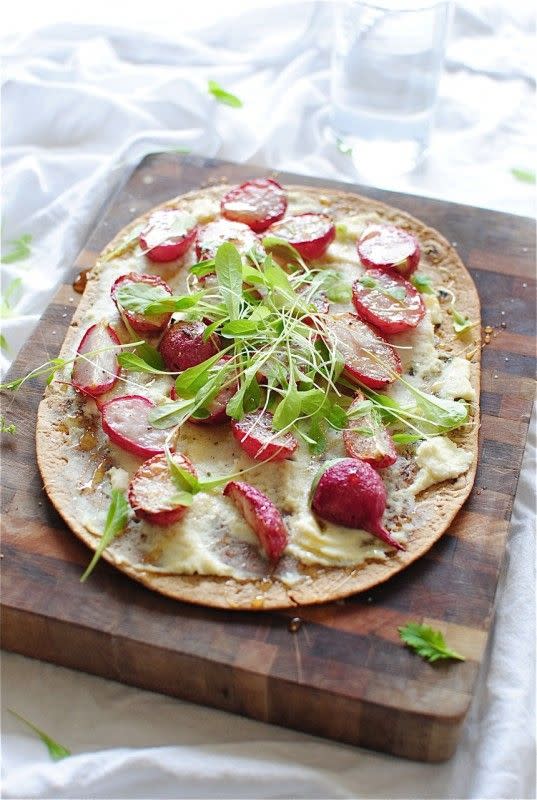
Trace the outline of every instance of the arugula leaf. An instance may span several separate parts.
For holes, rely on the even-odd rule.
[[[525,183],[534,184],[536,183],[536,175],[535,171],[531,170],[524,169],[518,168],[512,168],[511,173],[515,179]]]
[[[301,407],[301,400],[300,393],[296,388],[294,380],[291,380],[285,393],[274,412],[272,424],[275,430],[281,430],[293,424],[300,415]]]
[[[27,259],[31,254],[31,249],[30,244],[32,240],[32,236],[29,234],[24,234],[17,239],[6,242],[12,249],[10,253],[3,255],[0,259],[0,263],[9,264]]]
[[[336,430],[342,430],[348,425],[348,416],[344,409],[335,403],[332,403],[325,414],[325,418],[329,425]]]
[[[221,330],[223,336],[237,337],[246,336],[257,333],[260,327],[259,322],[249,319],[242,319],[229,322],[224,324]]]
[[[268,251],[275,250],[277,255],[285,256],[287,263],[295,263],[307,271],[309,270],[304,260],[298,251],[285,239],[272,235],[268,235],[263,238],[262,243],[263,247]]]
[[[10,281],[10,282],[4,290],[3,295],[0,299],[0,317],[10,317],[13,313],[13,306],[17,303],[20,298],[20,293],[23,283],[22,278],[18,277]],[[14,297],[19,294],[19,297]]]
[[[13,424],[8,424],[6,419],[4,415],[0,415],[0,432],[4,433],[15,434],[16,432],[16,425],[12,423]]]
[[[255,410],[257,405],[253,408],[249,408],[258,399],[260,392],[257,376],[258,364],[255,362],[245,369],[241,377],[241,383],[240,387],[227,403],[226,410],[226,414],[233,419],[240,420],[245,413],[245,406],[249,410]]]
[[[215,260],[215,270],[217,277],[221,295],[228,312],[230,320],[237,320],[239,316],[242,297],[242,260],[237,248],[228,242],[225,242],[218,247]]]
[[[164,361],[159,351],[154,347],[145,342],[136,347],[135,351],[136,355],[142,359],[150,366],[158,370],[165,371],[165,366]]]
[[[208,92],[219,102],[235,108],[239,108],[243,106],[242,101],[236,96],[226,91],[214,80],[208,80]]]
[[[56,741],[41,729],[18,713],[12,709],[8,709],[9,712],[36,733],[37,735],[46,746],[50,756],[55,762],[71,755],[71,751],[67,748]]]
[[[171,296],[164,287],[132,282],[119,287],[116,294],[117,301],[121,307],[130,312],[152,316],[171,312],[187,310],[195,306],[204,295],[202,291],[183,296]]]
[[[418,441],[422,440],[423,437],[417,434],[401,433],[392,433],[392,440],[397,444],[404,445],[414,443]]]
[[[459,335],[465,332],[471,328],[472,324],[468,317],[463,315],[459,312],[453,307],[452,310],[453,327],[456,334]]]
[[[195,264],[189,268],[189,272],[190,272],[198,277],[204,277],[207,275],[214,273],[215,261],[214,259],[208,259],[202,261]]]
[[[110,503],[103,532],[98,546],[90,563],[79,581],[83,582],[89,577],[104,551],[118,535],[122,533],[127,525],[129,513],[129,506],[123,493],[117,489],[112,489]]]
[[[117,360],[120,366],[128,370],[153,374],[159,374],[163,372],[167,374],[165,371],[155,368],[135,353],[124,352],[117,355]]]
[[[197,393],[206,383],[208,379],[210,370],[222,357],[222,352],[220,351],[199,364],[186,369],[177,377],[175,385],[177,394],[184,398],[194,398]]]
[[[423,273],[415,272],[410,279],[413,286],[420,292],[424,294],[435,294],[435,291],[432,285],[432,281],[431,277]]]
[[[448,647],[441,632],[430,627],[416,623],[410,622],[404,626],[398,627],[400,637],[405,644],[426,660],[432,663],[441,659],[453,659],[465,661],[465,657]]]
[[[196,402],[195,398],[189,398],[176,401],[167,401],[151,409],[148,416],[148,420],[152,426],[158,429],[165,429],[176,426],[182,425],[191,415],[196,406]]]

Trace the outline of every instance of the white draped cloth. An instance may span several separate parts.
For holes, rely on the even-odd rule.
[[[97,212],[125,170],[150,152],[188,147],[192,153],[351,182],[357,179],[352,161],[327,137],[332,7],[322,2],[275,3],[271,6],[230,0],[225,6],[198,0],[195,9],[167,0],[141,8],[97,0],[80,10],[63,0],[51,0],[31,14],[26,3],[3,12],[3,253],[11,252],[11,241],[30,233],[30,257],[2,265],[3,303],[1,366],[4,371],[25,341],[95,223]],[[527,798],[535,796],[534,679],[534,566],[533,479],[535,471],[535,433],[527,447],[489,647],[459,747],[452,761],[439,765],[419,764],[293,732],[6,653],[2,656],[3,797],[8,798],[355,798]],[[506,5],[499,0],[464,0],[456,4],[430,155],[422,168],[407,176],[384,176],[377,186],[526,215],[534,214],[534,187],[515,178],[511,169],[534,170],[535,98],[533,4],[526,0]],[[70,748],[74,755],[54,764],[40,741],[6,711],[15,709]],[[206,90],[209,77],[244,100],[241,110],[217,104]]]

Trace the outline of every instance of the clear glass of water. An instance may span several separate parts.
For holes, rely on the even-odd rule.
[[[335,23],[331,81],[331,129],[343,147],[352,148],[352,157],[358,171],[365,176],[379,176],[385,174],[401,174],[412,170],[421,160],[428,147],[440,77],[442,72],[450,9],[450,0],[344,0],[335,5]]]

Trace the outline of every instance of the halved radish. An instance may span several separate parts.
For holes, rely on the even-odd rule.
[[[156,262],[167,262],[175,260],[183,256],[195,239],[197,230],[196,222],[194,218],[183,212],[171,209],[164,209],[153,213],[150,217],[147,225],[141,233],[139,239],[140,246],[149,260]]]
[[[218,219],[206,225],[198,231],[196,243],[196,253],[199,260],[214,259],[217,251],[221,244],[228,242],[234,245],[241,254],[245,255],[252,251],[261,259],[266,255],[259,239],[249,226],[240,222],[236,222],[225,219]]]
[[[129,484],[128,495],[128,500],[137,517],[159,526],[166,526],[176,523],[184,514],[188,507],[179,503],[174,499],[179,491],[171,476],[168,462],[165,453],[154,456],[146,461],[138,468]],[[172,460],[179,466],[189,471],[192,475],[197,476],[194,466],[186,456],[177,452],[171,455]]]
[[[126,451],[145,458],[164,452],[168,431],[155,428],[149,423],[148,416],[154,406],[153,402],[144,396],[134,395],[128,395],[109,400],[101,406],[101,418],[103,431],[107,434],[111,441]]]
[[[382,523],[382,519],[386,505],[386,489],[381,478],[371,465],[357,459],[351,458],[338,460],[329,464],[313,487],[312,508],[323,519],[349,528],[362,529],[373,534],[399,551],[405,549],[403,545],[391,536]]]
[[[325,293],[321,292],[311,298],[310,303],[316,310],[314,313],[319,314],[326,314],[329,312],[330,306]],[[302,321],[307,325],[312,325],[314,322],[313,318],[307,314]]]
[[[349,408],[348,412],[351,417],[347,427],[343,432],[343,438],[346,452],[348,456],[365,461],[377,469],[388,467],[397,460],[397,455],[393,441],[389,432],[375,416],[372,412],[367,410],[362,414],[353,417],[352,413],[365,399],[361,392],[357,392],[356,396]]]
[[[401,363],[398,355],[391,345],[370,326],[351,313],[343,313],[324,317],[324,323],[327,329],[326,339],[328,345],[333,344],[345,362],[345,372],[348,378],[356,380],[373,389],[382,388],[396,379],[396,373],[401,373]]]
[[[89,327],[86,331],[78,347],[77,355],[81,356],[91,353],[87,358],[77,358],[74,363],[71,381],[74,387],[85,394],[96,397],[108,392],[115,384],[120,371],[120,367],[117,361],[117,351],[112,347],[121,344],[117,335],[108,323],[101,322]]]
[[[390,225],[371,225],[365,230],[357,244],[358,254],[363,265],[368,268],[393,269],[406,277],[412,274],[417,268],[420,258],[420,246],[416,236],[400,228]]]
[[[284,434],[278,433],[272,429],[272,422],[273,416],[269,411],[261,412],[248,413],[239,421],[233,420],[231,424],[233,435],[245,452],[253,459],[259,461],[282,461],[290,457],[298,447],[298,441],[292,433],[288,432]]]
[[[118,290],[130,284],[134,284],[139,283],[153,287],[158,290],[158,294],[164,298],[168,295],[173,295],[173,291],[166,282],[156,275],[142,274],[131,272],[121,276],[113,283],[111,290],[111,296],[121,314],[125,316],[130,326],[138,333],[144,334],[149,333],[157,334],[163,331],[171,317],[171,313],[165,313],[152,316],[123,309],[120,305],[117,298]]]
[[[322,257],[335,237],[335,226],[333,221],[328,215],[316,213],[305,213],[294,216],[289,216],[272,225],[266,233],[288,241],[305,259],[316,259]]]
[[[353,303],[359,316],[365,321],[374,325],[384,334],[393,334],[406,331],[417,326],[425,313],[425,307],[421,296],[411,283],[393,270],[386,271],[378,269],[370,269],[352,285]]]
[[[288,539],[288,533],[282,517],[278,509],[266,495],[256,488],[244,482],[232,481],[226,485],[223,494],[232,500],[256,535],[264,552],[269,559],[275,561],[281,557],[287,545]]]
[[[253,179],[233,188],[224,195],[221,202],[221,214],[228,219],[246,224],[254,231],[258,233],[266,230],[270,225],[283,217],[287,208],[287,199],[286,192],[276,181],[269,179]]]
[[[159,350],[168,371],[173,372],[178,372],[201,363],[219,351],[221,343],[218,336],[214,334],[206,340],[202,338],[207,326],[200,321],[180,321],[171,325],[165,332],[159,346]]]

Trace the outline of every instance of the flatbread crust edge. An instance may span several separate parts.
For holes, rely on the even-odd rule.
[[[258,611],[330,602],[374,587],[386,581],[426,553],[447,529],[472,489],[477,466],[479,409],[476,403],[472,425],[456,433],[457,444],[473,453],[473,460],[469,470],[457,479],[432,486],[419,496],[417,506],[426,512],[428,523],[414,530],[405,550],[388,555],[385,561],[368,561],[358,566],[344,568],[308,567],[308,577],[291,588],[275,580],[267,587],[267,581],[241,581],[226,577],[154,573],[116,560],[112,552],[104,551],[103,558],[131,577],[153,590],[177,600],[217,608]],[[470,275],[454,249],[439,232],[406,213],[383,203],[348,192],[306,186],[286,185],[288,192],[298,191],[317,201],[320,208],[337,216],[377,212],[386,221],[411,231],[419,238],[427,271],[440,286],[448,275],[457,298],[457,309],[473,320],[480,320],[480,304],[476,288]],[[53,382],[46,390],[38,410],[36,441],[38,465],[50,500],[69,527],[91,549],[96,549],[100,538],[87,530],[73,512],[71,501],[73,487],[65,484],[59,479],[65,466],[66,450],[56,424],[66,399]],[[89,276],[88,283],[64,340],[61,355],[74,352],[80,338],[79,323],[98,294],[96,278],[101,270],[101,258],[116,248],[126,235],[154,212],[154,207],[121,230],[105,249]],[[162,204],[156,208],[179,208],[193,201],[221,197],[228,186],[223,184],[187,193]],[[440,329],[444,353],[456,355],[464,348],[453,332],[450,317],[446,314]],[[480,377],[480,344],[477,340],[472,361],[472,384],[478,398]]]

